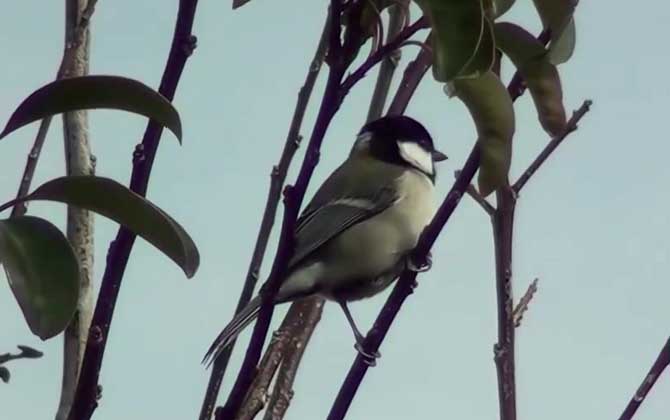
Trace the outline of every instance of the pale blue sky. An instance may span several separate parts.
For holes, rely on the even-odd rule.
[[[540,277],[539,290],[518,332],[518,407],[520,419],[616,419],[670,333],[670,246],[668,239],[670,206],[667,125],[668,84],[662,80],[670,61],[661,40],[666,39],[670,6],[659,0],[626,7],[610,2],[583,1],[577,12],[578,44],[574,58],[560,69],[569,111],[588,98],[595,100],[593,110],[523,191],[517,214],[514,269],[516,294],[522,293],[533,278]],[[227,0],[201,0],[195,24],[199,47],[188,63],[175,102],[184,123],[184,144],[181,148],[169,133],[164,136],[151,182],[149,197],[184,225],[201,249],[202,265],[195,278],[188,281],[172,262],[142,241],[138,241],[126,272],[102,372],[103,398],[94,417],[99,420],[195,419],[209,375],[198,362],[212,339],[231,316],[239,294],[265,200],[271,166],[277,161],[299,88],[321,28],[327,1],[282,2],[258,0],[233,13]],[[365,379],[348,417],[353,420],[422,418],[497,419],[496,378],[492,352],[496,329],[491,229],[486,215],[465,198],[434,249],[435,264],[406,304],[381,349],[383,357]],[[124,75],[157,87],[169,46],[178,1],[100,1],[95,15],[91,72]],[[0,85],[0,123],[28,93],[54,78],[62,50],[63,2],[26,0],[6,6],[0,17],[0,47],[5,57]],[[45,351],[44,359],[11,363],[12,383],[0,386],[0,405],[6,419],[48,419],[55,413],[60,383],[61,338],[43,342],[30,334],[4,280],[0,284],[1,354],[22,343]],[[305,356],[288,419],[324,418],[355,354],[351,333],[338,307],[330,304]],[[462,103],[446,97],[440,85],[426,78],[408,112],[424,122],[451,159],[443,166],[438,188],[444,193],[473,143],[473,126]],[[91,113],[91,131],[100,175],[128,181],[133,147],[142,135],[145,119],[121,112],[101,111]],[[375,77],[373,72],[347,99],[329,130],[311,190],[343,159],[364,117]],[[37,125],[33,123],[0,143],[0,202],[13,196]],[[538,125],[529,97],[518,101],[513,175],[521,172],[548,140]],[[52,127],[37,174],[38,183],[64,174],[60,119]],[[670,375],[665,374],[637,415],[638,420],[658,420],[670,417]],[[117,225],[98,216],[96,225],[97,261],[101,264]],[[361,326],[370,326],[386,295],[352,305]],[[539,25],[529,2],[519,1],[510,17],[537,32]],[[63,205],[32,204],[31,211],[64,225]],[[241,359],[237,350],[224,389],[225,395]],[[308,135],[316,112],[311,107],[302,132]],[[97,281],[104,267],[96,265]]]

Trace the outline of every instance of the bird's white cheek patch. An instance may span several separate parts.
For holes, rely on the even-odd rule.
[[[434,172],[432,155],[421,146],[414,142],[410,142],[398,141],[397,143],[399,148],[400,154],[404,160],[424,172],[432,175]]]

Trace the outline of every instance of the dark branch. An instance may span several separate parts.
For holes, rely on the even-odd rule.
[[[255,289],[267,246],[274,223],[277,210],[281,195],[281,190],[286,178],[289,167],[302,139],[300,131],[305,113],[317,78],[323,63],[328,45],[329,25],[329,17],[327,17],[314,57],[311,62],[304,82],[298,94],[297,102],[279,163],[272,169],[270,187],[259,231],[243,289],[239,299],[235,313],[239,312],[244,308],[251,298]],[[233,342],[215,359],[199,417],[200,420],[210,420],[216,400],[235,342]]]
[[[284,191],[284,201],[285,209],[277,252],[269,278],[261,289],[261,307],[243,363],[233,387],[224,406],[216,410],[216,420],[234,420],[253,379],[253,374],[259,360],[274,308],[274,299],[280,287],[293,247],[293,236],[298,215],[309,181],[318,162],[320,147],[328,127],[339,107],[344,95],[339,87],[345,70],[341,54],[347,54],[342,48],[340,41],[342,3],[338,0],[330,0],[330,28],[328,52],[326,60],[330,68],[325,90],[312,134],[295,185],[286,187]]]
[[[583,116],[589,111],[592,104],[592,100],[586,100],[573,114],[569,121],[567,122],[564,130],[561,134],[550,141],[536,158],[513,185],[513,190],[518,194],[533,175],[568,135],[577,129],[577,125]]]
[[[107,257],[107,263],[103,277],[92,321],[75,398],[69,417],[70,420],[89,420],[97,406],[100,389],[98,381],[115,306],[125,270],[136,236],[122,226],[110,246]],[[168,99],[172,100],[187,59],[195,47],[196,39],[191,33],[198,0],[180,0],[171,48],[159,88],[159,92]],[[142,196],[146,195],[150,175],[163,127],[151,120],[147,126],[141,143],[137,146],[133,156],[133,167],[130,184],[130,189]]]
[[[626,407],[619,420],[631,420],[639,407],[645,399],[652,388],[665,369],[670,365],[670,337],[666,342],[645,378]]]

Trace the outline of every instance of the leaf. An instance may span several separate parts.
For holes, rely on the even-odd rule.
[[[570,25],[572,20],[572,28],[574,34],[574,23],[572,17],[579,0],[533,0],[544,27],[551,29],[551,44],[555,45],[562,36],[566,29],[571,30]],[[559,56],[566,57],[565,51],[570,51],[564,61],[553,61],[555,65],[568,60],[574,49],[574,36],[570,39],[569,33],[568,38],[562,42],[567,45],[560,47],[564,52]]]
[[[512,140],[515,129],[515,119],[512,101],[505,87],[497,76],[491,70],[476,79],[460,79],[453,82],[454,93],[464,102],[474,120],[478,135],[478,140],[481,151],[481,163],[478,178],[478,185],[481,195],[486,196],[500,187],[507,184],[512,151]]]
[[[231,8],[236,9],[243,6],[252,0],[233,0],[233,4]]]
[[[2,366],[0,366],[0,381],[1,379],[4,383],[8,383],[10,379],[11,375],[9,371],[6,367]]]
[[[549,47],[549,59],[551,63],[557,65],[566,62],[570,59],[574,52],[576,44],[576,28],[573,16],[570,20],[560,36],[556,39],[552,41]]]
[[[501,16],[509,10],[511,9],[515,2],[515,0],[494,0],[493,3],[495,7],[494,9],[495,11],[495,16],[496,18]]]
[[[180,225],[159,208],[141,196],[133,192],[124,186],[108,178],[89,176],[68,176],[54,179],[40,186],[21,201],[36,200],[44,200],[55,201],[64,203],[93,211],[109,218],[124,226],[156,247],[181,267],[187,277],[191,278],[195,273],[199,265],[199,253],[196,246],[191,238]]]
[[[76,110],[106,108],[123,110],[143,115],[170,129],[181,142],[182,130],[179,114],[169,101],[159,93],[138,81],[122,77],[95,75],[61,79],[48,84],[35,91],[22,102],[12,115],[0,136],[0,140],[10,133],[30,123],[52,115]]]
[[[495,47],[492,28],[483,11],[483,5],[481,1],[466,0],[416,0],[419,5],[431,23],[432,31],[434,57],[433,74],[436,80],[442,82],[448,82],[457,78],[474,77],[489,70],[492,66],[495,58]]]
[[[75,311],[79,292],[79,267],[74,253],[68,241],[58,228],[46,220],[31,216],[22,216],[0,221],[0,260],[3,265],[12,291],[32,332],[44,340],[57,335],[67,327]]]
[[[547,52],[541,42],[520,26],[510,23],[495,23],[495,34],[498,48],[506,54],[518,69],[526,83],[533,99],[542,127],[552,136],[559,135],[564,129],[566,122],[566,115],[563,103],[563,96],[559,74],[555,66],[550,63]]]
[[[24,358],[40,358],[43,356],[43,352],[40,351],[28,346],[22,345],[17,345],[17,346],[21,351],[21,352],[20,356]]]

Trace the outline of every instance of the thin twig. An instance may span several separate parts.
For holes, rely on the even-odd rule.
[[[392,80],[401,58],[401,49],[396,49],[390,53],[382,60],[379,71],[368,112],[367,121],[369,122],[378,118],[382,115]],[[396,4],[389,7],[389,26],[386,43],[388,43],[396,37],[402,29],[403,21],[403,5]]]
[[[76,311],[72,320],[64,332],[63,349],[63,373],[60,400],[55,420],[65,420],[73,403],[93,310],[94,222],[93,214],[87,210],[72,206],[67,206],[67,237],[74,250],[78,260],[80,269],[79,292]],[[94,9],[95,1],[79,0],[66,0],[65,44],[64,55],[69,59],[64,59],[60,74],[64,77],[77,77],[89,74],[90,34],[89,26],[91,15]],[[63,126],[66,172],[68,176],[93,175],[95,167],[89,139],[87,110],[63,113]]]
[[[525,313],[528,309],[528,307],[538,289],[538,283],[539,279],[535,278],[517,304],[513,311],[513,316],[514,327],[517,328],[521,325],[521,322]]]
[[[98,382],[104,354],[116,302],[125,270],[136,236],[122,226],[110,245],[107,257],[107,263],[103,277],[92,321],[74,403],[68,419],[73,420],[89,420],[96,408],[101,389]],[[177,86],[187,59],[192,53],[196,44],[196,39],[191,33],[198,0],[180,0],[171,48],[158,91],[170,101],[174,98]],[[142,196],[146,195],[150,175],[163,127],[151,120],[147,126],[141,143],[136,148],[133,154],[133,167],[130,184],[130,189]]]
[[[432,64],[432,55],[425,50],[421,49],[418,53],[415,59],[409,63],[405,70],[397,91],[389,107],[387,115],[399,115],[404,113],[419,84]],[[425,42],[430,43],[430,34]]]
[[[662,373],[670,364],[670,338],[668,338],[648,373],[619,418],[619,420],[631,420],[639,407],[645,399]]]
[[[462,170],[432,221],[424,230],[413,253],[413,260],[418,261],[426,261],[429,251],[452,214],[473,178],[479,166],[480,157],[479,148],[475,145]],[[366,353],[373,354],[378,350],[390,327],[405,300],[413,291],[416,286],[417,272],[405,268],[375,322],[372,328],[364,339],[363,346]],[[343,419],[370,365],[362,355],[358,354],[339,392],[328,416],[327,420],[339,420]]]
[[[246,354],[234,385],[224,406],[216,410],[216,420],[233,420],[251,384],[255,368],[260,358],[262,349],[274,309],[274,300],[284,276],[293,247],[295,225],[309,181],[318,162],[320,147],[329,125],[338,109],[344,96],[340,88],[340,84],[345,70],[342,57],[348,56],[352,51],[344,51],[340,41],[342,4],[341,0],[330,0],[330,20],[328,50],[326,61],[330,67],[324,95],[300,170],[294,186],[287,186],[284,191],[284,203],[285,209],[277,252],[269,278],[261,289],[261,305]]]
[[[85,8],[81,14],[76,28],[72,31],[72,35],[66,43],[63,56],[55,79],[59,79],[68,76],[67,69],[72,68],[72,62],[75,60],[77,53],[88,39],[87,33],[97,0],[89,0]],[[53,117],[49,116],[41,120],[33,145],[27,157],[26,162],[17,193],[16,197],[20,198],[24,197],[28,194],[41,152],[43,146]],[[20,216],[25,214],[27,210],[27,202],[21,201],[14,206],[11,213],[11,217]]]
[[[466,193],[476,202],[477,202],[488,215],[491,216],[495,213],[495,207],[479,193],[475,187],[472,184],[467,187]],[[454,174],[455,177],[458,177],[460,172],[458,169]]]
[[[394,39],[378,49],[359,66],[356,70],[346,77],[342,84],[342,88],[343,92],[347,92],[359,81],[364,77],[368,71],[385,58],[389,54],[398,48],[402,43],[406,41],[418,31],[428,27],[428,20],[423,16],[411,25],[401,31]]]
[[[561,134],[550,141],[514,184],[512,188],[518,194],[533,175],[542,165],[553,152],[562,142],[568,135],[577,129],[577,126],[582,117],[589,111],[592,104],[592,100],[585,100],[581,106],[575,111],[574,111],[572,116],[566,124],[564,130]]]
[[[257,283],[261,267],[274,222],[281,195],[281,190],[284,184],[290,164],[301,141],[300,131],[305,113],[317,78],[324,60],[328,45],[329,25],[328,27],[329,18],[327,17],[314,57],[311,62],[304,82],[298,94],[298,98],[279,163],[272,169],[270,186],[259,231],[243,289],[239,299],[235,313],[241,311],[250,300]],[[214,361],[208,385],[200,412],[199,420],[210,420],[216,400],[235,342],[233,341]]]

